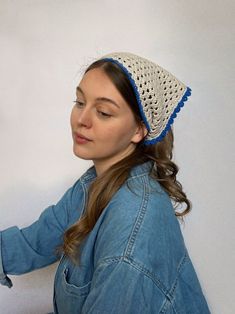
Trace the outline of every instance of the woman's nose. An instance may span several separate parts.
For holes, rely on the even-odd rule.
[[[92,123],[91,111],[87,108],[83,108],[83,109],[79,111],[78,116],[78,120],[77,120],[79,124],[87,127],[91,127]]]

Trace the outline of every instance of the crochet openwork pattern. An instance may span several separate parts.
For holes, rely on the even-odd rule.
[[[144,143],[146,145],[153,144],[163,139],[177,115],[184,103],[191,94],[191,89],[185,85],[173,75],[155,63],[131,53],[119,52],[106,55],[101,58],[115,63],[125,72],[134,90],[137,100],[142,118],[148,130],[149,131]]]

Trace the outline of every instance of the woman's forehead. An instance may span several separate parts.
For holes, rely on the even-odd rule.
[[[99,68],[95,68],[85,73],[79,84],[76,88],[76,91],[84,96],[103,97],[109,98],[112,99],[117,102],[125,102],[124,98],[111,80],[108,76],[103,70]]]

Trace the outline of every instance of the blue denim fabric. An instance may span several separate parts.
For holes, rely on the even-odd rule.
[[[65,314],[81,313],[86,314],[141,314],[145,313],[188,314],[205,314],[210,313],[193,266],[184,243],[178,220],[175,215],[170,198],[158,182],[151,177],[150,173],[153,163],[149,161],[132,169],[126,182],[115,194],[102,213],[94,227],[83,243],[80,266],[76,266],[65,256],[59,256],[55,254],[55,248],[61,244],[64,231],[71,225],[79,219],[86,205],[89,185],[96,176],[95,168],[91,167],[64,195],[58,203],[45,209],[37,221],[30,226],[20,230],[16,227],[9,228],[1,232],[1,246],[0,271],[2,270],[0,277],[2,284],[10,286],[11,282],[7,274],[22,274],[48,265],[61,258],[55,277],[54,286],[54,314]]]

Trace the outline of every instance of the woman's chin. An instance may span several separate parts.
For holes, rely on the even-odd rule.
[[[83,149],[77,145],[74,145],[73,147],[73,151],[74,155],[82,159],[87,160],[91,159],[90,156],[90,154]]]

